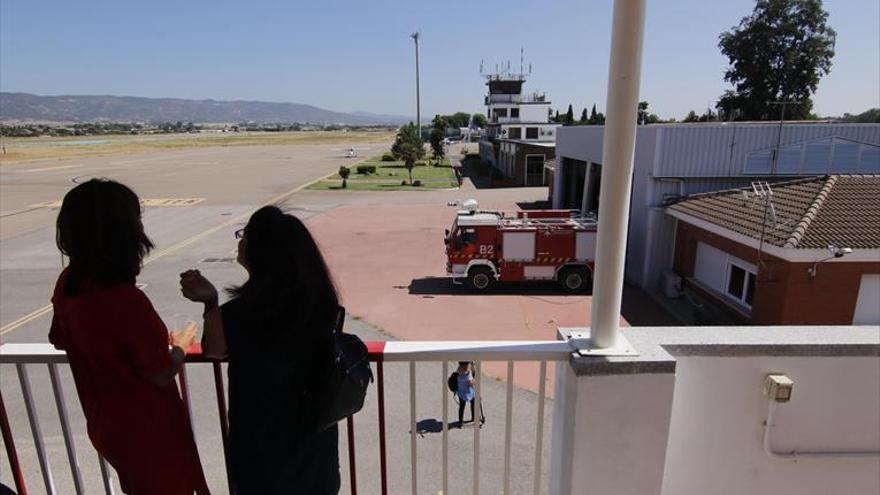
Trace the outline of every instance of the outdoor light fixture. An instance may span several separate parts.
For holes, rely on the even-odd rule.
[[[808,270],[809,278],[811,279],[815,278],[817,271],[817,265],[828,260],[836,258],[841,258],[848,254],[850,254],[854,251],[850,248],[846,247],[838,247],[833,245],[829,245],[828,249],[831,255],[828,257],[815,262],[813,264]]]
[[[788,402],[791,398],[792,391],[794,383],[789,377],[784,374],[769,374],[765,377],[764,388],[764,394],[771,400],[777,402]]]

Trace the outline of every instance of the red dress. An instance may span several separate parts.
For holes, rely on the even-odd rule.
[[[193,435],[175,381],[161,387],[149,380],[171,366],[167,329],[144,294],[134,285],[122,284],[99,286],[86,282],[74,298],[64,295],[66,269],[58,279],[53,299],[54,313],[49,339],[56,347],[66,351],[86,420],[89,437],[97,451],[117,470],[123,492],[135,495],[187,495],[208,493]]]

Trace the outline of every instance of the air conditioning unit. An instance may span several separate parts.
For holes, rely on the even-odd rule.
[[[665,270],[661,276],[661,285],[664,295],[669,298],[677,298],[682,296],[682,277],[673,271],[671,270]]]

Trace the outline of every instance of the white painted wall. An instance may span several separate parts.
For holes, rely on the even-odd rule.
[[[880,325],[880,274],[864,274],[861,278],[860,287],[853,322],[854,325]]]
[[[527,104],[519,106],[520,112],[520,121],[525,122],[539,122],[544,123],[548,122],[548,111],[550,108],[550,104]]]
[[[698,242],[695,264],[694,277],[703,284],[719,293],[724,293],[724,288],[725,275],[724,270],[727,260],[727,253],[703,242]]]
[[[785,461],[770,459],[761,448],[762,426],[767,410],[767,400],[762,394],[763,377],[768,373],[786,373],[794,382],[792,400],[777,407],[773,440],[776,450],[879,450],[880,443],[880,358],[873,357],[679,357],[663,485],[663,495],[700,494],[736,495],[747,494],[880,494],[880,460],[813,460]]]
[[[562,364],[557,367],[556,398],[552,437],[550,483],[549,493],[553,495],[659,495],[661,490],[668,423],[675,378],[673,374],[627,374],[621,375],[575,376],[570,367]]]
[[[689,194],[733,187],[746,187],[754,177],[748,173],[747,160],[756,153],[769,153],[775,146],[778,134],[778,125],[774,123],[719,123],[715,124],[668,124],[640,126],[637,131],[631,212],[625,276],[627,281],[642,287],[656,287],[660,272],[671,266],[667,249],[659,249],[657,243],[672,238],[671,223],[657,215],[650,215],[648,209],[662,205],[664,194],[678,188]],[[787,124],[782,128],[782,151],[792,147],[799,149],[809,143],[835,136],[853,142],[870,144],[861,151],[861,162],[876,164],[867,168],[874,173],[880,152],[873,151],[880,145],[880,124]],[[557,130],[557,154],[559,165],[556,172],[560,179],[565,175],[563,158],[601,163],[604,126],[570,126]],[[682,184],[660,184],[661,179],[683,179]],[[808,161],[808,151],[802,151],[798,156]],[[793,170],[780,170],[792,177]],[[823,173],[828,170],[815,169],[814,173]],[[561,185],[554,190],[564,191]]]

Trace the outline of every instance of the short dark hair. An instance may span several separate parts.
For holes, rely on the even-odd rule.
[[[120,283],[134,284],[145,256],[153,247],[151,240],[146,236],[141,219],[141,207],[139,199],[133,191],[123,184],[107,179],[96,178],[77,185],[65,195],[56,221],[56,243],[60,251],[70,259],[68,277],[65,286],[65,295],[76,296],[85,280],[104,285]]]

